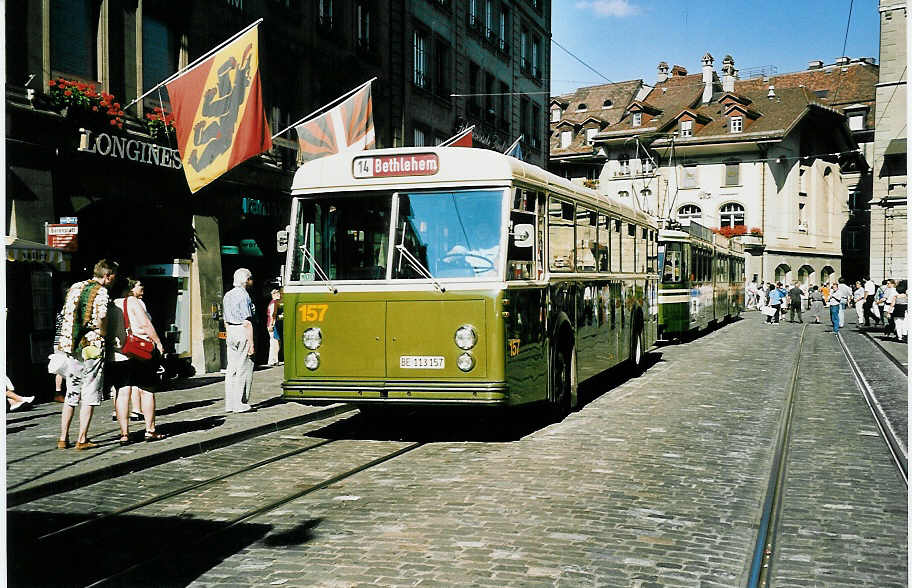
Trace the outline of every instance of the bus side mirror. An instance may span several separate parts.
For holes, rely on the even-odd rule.
[[[288,242],[289,232],[286,228],[286,230],[281,230],[276,233],[276,240],[277,252],[282,253],[286,252],[288,247]]]
[[[533,247],[534,243],[534,228],[532,224],[515,224],[514,230],[511,234],[514,240],[514,246],[518,248],[526,248]]]

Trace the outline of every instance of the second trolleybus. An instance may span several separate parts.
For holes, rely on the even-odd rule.
[[[694,222],[689,222],[662,229],[659,233],[659,264],[661,268],[658,302],[659,306],[658,339],[666,340],[688,336],[710,325],[723,322],[737,316],[745,309],[745,262],[743,245]]]
[[[297,170],[292,187],[293,205],[283,289],[285,369],[283,387],[285,399],[304,401],[348,401],[365,408],[386,404],[512,406],[545,401],[560,415],[577,403],[577,382],[625,361],[638,367],[656,339],[658,230],[649,216],[518,159],[487,150],[445,147],[388,149],[333,155],[309,162]]]

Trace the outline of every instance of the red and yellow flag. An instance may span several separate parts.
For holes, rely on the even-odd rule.
[[[194,193],[246,159],[272,148],[272,143],[263,105],[258,60],[258,27],[254,27],[187,73],[166,84],[174,116],[178,147],[190,190]]]
[[[299,147],[299,162],[304,163],[325,156],[347,151],[358,151],[373,148],[375,143],[370,83],[366,85],[340,104],[322,115],[295,126]]]

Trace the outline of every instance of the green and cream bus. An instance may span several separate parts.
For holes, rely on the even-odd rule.
[[[512,406],[545,401],[560,415],[577,403],[577,383],[624,361],[639,369],[644,351],[655,343],[657,323],[657,227],[652,217],[520,160],[485,149],[422,147],[366,151],[329,156],[307,163],[297,170],[292,187],[293,204],[283,288],[285,369],[283,387],[285,399],[304,401],[348,401],[365,408],[383,404]]]

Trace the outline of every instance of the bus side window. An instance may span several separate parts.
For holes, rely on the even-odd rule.
[[[642,273],[646,272],[647,264],[648,252],[647,229],[642,227],[637,227],[638,233],[637,254],[637,272]]]
[[[581,207],[577,207],[575,216],[576,222],[576,271],[587,272],[596,271],[597,267],[595,253],[597,246],[596,223],[596,217],[595,213],[587,209]]]
[[[621,248],[622,258],[621,272],[632,272],[636,271],[635,261],[636,255],[636,226],[630,223],[626,223],[626,228],[622,232],[622,244]]]
[[[540,240],[538,240],[537,221],[535,211],[536,193],[523,190],[517,188],[514,193],[513,206],[510,216],[508,247],[508,279],[534,279],[538,278],[534,267],[537,253],[540,246]]]
[[[652,273],[657,271],[656,235],[655,231],[649,230],[647,237],[648,237],[647,245],[648,249],[647,266],[647,272]]]
[[[610,246],[611,264],[610,271],[615,272],[621,272],[621,251],[622,247],[621,240],[621,221],[617,219],[610,219],[609,217],[608,223],[613,226],[613,230],[611,230],[611,242]]]
[[[574,208],[573,204],[550,198],[548,208],[548,224],[549,228],[548,249],[549,264],[551,271],[560,272],[573,272],[576,265],[574,257]]]
[[[598,244],[596,257],[598,261],[598,272],[606,272],[610,271],[610,237],[611,233],[610,224],[610,219],[603,214],[599,213],[597,222],[598,228],[597,238]]]

